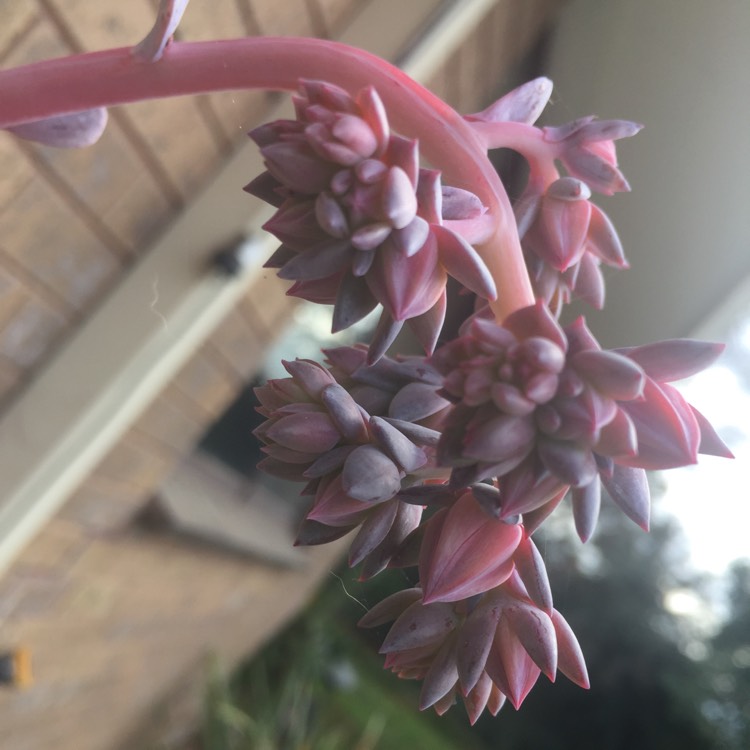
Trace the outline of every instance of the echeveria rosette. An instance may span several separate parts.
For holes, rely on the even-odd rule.
[[[430,361],[444,374],[443,394],[455,403],[447,417],[438,449],[439,464],[453,467],[451,485],[458,487],[489,479],[497,479],[497,514],[502,518],[534,512],[559,501],[570,488],[580,536],[588,539],[596,521],[601,481],[626,514],[645,528],[648,524],[649,495],[644,470],[668,468],[695,463],[702,440],[710,452],[726,454],[726,449],[710,427],[665,380],[706,366],[722,348],[698,342],[672,343],[621,351],[603,351],[580,318],[564,330],[542,302],[511,314],[501,326],[480,317],[471,318],[463,327],[459,338],[438,350]]]
[[[283,363],[291,377],[271,380],[255,390],[260,403],[259,411],[268,419],[254,432],[264,443],[263,450],[268,456],[259,463],[260,469],[284,479],[306,483],[302,493],[313,497],[312,505],[299,531],[297,544],[321,544],[340,537],[357,527],[361,527],[351,546],[351,565],[363,563],[363,577],[370,577],[387,565],[409,535],[421,522],[422,505],[398,499],[402,486],[420,482],[434,472],[434,449],[440,433],[421,424],[413,408],[414,385],[418,388],[422,416],[430,417],[446,409],[447,403],[435,393],[437,376],[426,364],[409,377],[407,368],[385,358],[365,371],[392,386],[382,416],[368,413],[336,379],[330,370],[312,361],[300,360]],[[338,362],[352,364],[366,354],[361,349],[352,347],[329,351],[329,355]],[[398,372],[398,379],[384,377],[385,371]],[[352,385],[356,367],[346,385]]]
[[[246,190],[277,207],[275,215],[263,226],[283,243],[265,266],[278,269],[279,277],[295,282],[288,293],[314,302],[333,304],[333,332],[355,323],[380,304],[384,307],[369,353],[371,362],[381,357],[406,320],[427,351],[432,352],[443,322],[446,304],[445,290],[448,274],[484,298],[495,299],[495,284],[482,260],[462,234],[472,241],[483,241],[491,227],[483,218],[485,210],[480,201],[468,191],[441,187],[439,172],[419,168],[417,142],[390,132],[383,105],[371,86],[352,96],[332,84],[304,81],[295,100],[297,119],[279,121],[259,127],[250,134],[260,148],[268,171],[249,184]]]
[[[399,592],[378,603],[359,623],[362,627],[373,627],[394,621],[380,649],[386,656],[385,666],[403,678],[424,680],[419,704],[422,710],[433,705],[438,714],[443,714],[461,698],[473,725],[485,709],[496,715],[508,699],[518,709],[542,672],[553,682],[559,670],[580,687],[589,688],[588,677],[580,646],[564,618],[551,605],[541,606],[531,598],[518,573],[514,572],[504,583],[475,597],[458,601],[426,603],[420,587]]]

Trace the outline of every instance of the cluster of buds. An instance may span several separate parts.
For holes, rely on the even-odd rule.
[[[335,333],[357,322],[381,303],[383,310],[370,350],[370,362],[378,359],[393,341],[406,320],[429,354],[433,349],[445,317],[447,276],[452,276],[481,298],[495,299],[495,282],[472,245],[445,224],[445,220],[476,222],[485,210],[478,198],[465,190],[441,187],[439,172],[420,168],[417,142],[391,132],[383,106],[373,87],[364,88],[354,97],[327,82],[303,81],[294,100],[297,120],[280,120],[255,129],[250,135],[260,148],[267,170],[244,189],[278,209],[264,227],[283,243],[265,265],[278,270],[279,277],[295,282],[288,293],[310,301],[334,305],[332,329]]]
[[[374,607],[359,621],[362,627],[374,627],[394,621],[380,649],[387,656],[385,665],[402,678],[424,680],[419,703],[422,709],[433,706],[439,715],[445,713],[460,697],[465,705],[471,724],[475,723],[485,709],[496,715],[508,698],[517,709],[542,673],[553,681],[558,671],[583,688],[590,686],[580,646],[565,619],[551,604],[551,599],[540,603],[532,599],[518,574],[514,573],[504,583],[476,597],[453,602],[426,602],[422,590],[418,587],[393,594]]]
[[[620,351],[603,351],[580,318],[563,329],[542,302],[509,315],[502,326],[477,316],[464,323],[460,337],[437,351],[431,362],[444,374],[443,394],[455,404],[444,425],[438,449],[439,464],[453,467],[451,483],[458,487],[488,479],[496,479],[496,514],[502,518],[533,512],[550,503],[557,503],[571,488],[577,529],[584,542],[593,532],[599,508],[601,482],[625,513],[645,529],[649,522],[649,495],[644,469],[663,469],[696,463],[698,452],[730,455],[704,417],[689,405],[669,383],[706,367],[720,354],[722,346],[694,341],[673,341]]]
[[[290,377],[272,380],[256,390],[261,412],[268,419],[254,432],[264,443],[265,457],[258,467],[283,479],[306,482],[303,493],[315,498],[298,534],[297,544],[320,544],[335,540],[359,526],[359,531],[351,544],[350,564],[363,563],[363,577],[374,575],[388,565],[408,535],[420,524],[422,506],[399,499],[400,488],[422,481],[432,473],[434,450],[440,433],[425,425],[446,409],[449,404],[437,394],[439,375],[420,360],[396,362],[385,357],[372,367],[366,367],[366,348],[343,347],[327,353],[348,389],[342,386],[328,369],[308,360],[283,363]]]

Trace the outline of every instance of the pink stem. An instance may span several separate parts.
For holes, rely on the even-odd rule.
[[[486,149],[509,148],[521,154],[529,163],[534,181],[541,184],[543,189],[560,176],[553,162],[557,158],[558,150],[555,144],[545,140],[543,131],[537,127],[523,123],[507,121],[497,122],[476,121],[472,120],[469,124],[474,133],[480,138]]]
[[[0,72],[0,128],[67,113],[149,99],[216,91],[254,88],[295,90],[300,77],[331,81],[352,92],[370,84],[376,87],[397,130],[420,139],[421,152],[441,167],[448,183],[476,192],[498,222],[492,237],[478,248],[498,287],[498,300],[491,305],[499,321],[518,308],[533,304],[534,298],[522,254],[512,210],[501,181],[484,153],[484,145],[470,124],[445,103],[397,68],[375,56],[347,45],[317,39],[264,37],[208,42],[172,43],[158,62],[139,61],[129,47],[50,60]]]

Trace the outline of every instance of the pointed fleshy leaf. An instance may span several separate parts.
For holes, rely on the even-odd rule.
[[[407,324],[417,338],[427,355],[432,354],[434,350],[441,332],[445,318],[447,306],[447,295],[444,289],[437,301],[429,310],[422,314],[409,319]]]
[[[552,595],[549,580],[543,558],[530,536],[525,534],[513,556],[517,574],[521,580],[531,600],[541,609],[549,614],[552,610]]]
[[[427,456],[423,450],[417,446],[397,429],[382,418],[372,417],[370,421],[370,429],[373,437],[384,450],[405,472],[410,473],[415,471],[427,462]]]
[[[411,440],[420,445],[436,447],[440,437],[440,432],[432,429],[401,420],[390,418],[386,418],[388,422],[394,426]]]
[[[642,368],[629,358],[614,351],[594,350],[589,350],[576,353],[569,360],[570,364],[582,378],[603,394],[615,400],[627,401],[637,398],[643,393],[646,377]]]
[[[503,322],[503,327],[515,335],[517,339],[522,340],[534,336],[549,339],[563,351],[567,351],[568,347],[567,337],[557,321],[543,302],[539,301],[535,304],[518,310],[507,317]]]
[[[340,446],[328,451],[322,455],[304,471],[305,477],[312,479],[322,477],[337,470],[343,466],[344,462],[350,453],[354,450],[356,446],[350,445]]]
[[[646,474],[643,469],[620,466],[616,464],[613,469],[612,476],[601,475],[602,483],[612,499],[629,518],[646,531],[648,531],[650,514],[650,492]]]
[[[389,501],[374,509],[361,526],[350,547],[348,562],[350,567],[356,566],[381,543],[391,528],[398,509],[398,501]]]
[[[491,418],[477,427],[470,428],[464,439],[463,456],[489,462],[497,463],[511,459],[517,464],[527,456],[532,449],[536,435],[536,430],[532,419],[528,417],[517,417],[506,415],[502,415]]]
[[[576,532],[583,543],[587,542],[592,536],[597,524],[601,501],[601,485],[599,475],[588,484],[582,487],[572,489],[571,499]]]
[[[322,242],[301,252],[287,262],[278,272],[279,278],[287,280],[314,280],[326,278],[346,268],[351,258],[351,246],[347,240],[333,240]]]
[[[481,600],[479,604],[469,615],[461,628],[457,644],[457,667],[462,690],[465,694],[474,689],[484,672],[488,656],[492,647],[502,610],[502,604],[498,597],[489,594],[487,599]]]
[[[332,449],[341,440],[341,435],[327,414],[312,412],[294,414],[282,417],[267,430],[267,437],[285,447],[304,452],[314,452],[320,454]]]
[[[383,214],[395,229],[405,228],[415,217],[417,209],[417,201],[413,185],[408,176],[400,167],[395,166],[390,168],[384,182],[382,201],[382,208]]]
[[[393,419],[410,422],[417,422],[435,414],[450,406],[449,402],[440,396],[436,387],[430,384],[416,382],[405,385],[393,398],[389,407],[388,416]]]
[[[648,376],[659,382],[670,382],[688,377],[709,367],[719,356],[726,347],[722,344],[690,339],[671,339],[640,346],[616,350],[639,364]]]
[[[468,120],[478,120],[486,122],[517,122],[532,125],[537,119],[549,101],[553,88],[553,82],[547,77],[538,77],[515,88],[481,112],[467,116]]]
[[[629,264],[625,257],[623,248],[616,230],[606,214],[597,206],[592,204],[591,214],[587,239],[587,249],[594,254],[608,265],[620,268],[627,268]]]
[[[330,385],[337,383],[332,375],[323,367],[312,360],[297,359],[292,361],[282,360],[282,364],[287,371],[312,399],[318,400],[323,390]]]
[[[666,383],[659,385],[647,378],[643,399],[621,403],[619,407],[626,412],[636,428],[638,443],[638,455],[631,458],[620,458],[619,463],[651,470],[673,468],[696,463],[700,436],[700,429],[693,411],[678,391]]]
[[[470,492],[465,492],[440,520],[437,535],[426,534],[420,559],[419,571],[424,593],[424,601],[457,601],[488,590],[505,581],[513,570],[511,557],[521,539],[522,531],[520,526],[512,526],[488,517],[476,502]],[[431,525],[438,516],[430,520]]]
[[[300,142],[282,141],[263,146],[260,150],[269,172],[285,186],[297,192],[311,195],[315,195],[327,189],[332,177],[340,166],[324,161],[310,149],[308,145]]]
[[[341,538],[350,532],[355,527],[351,526],[342,526],[338,527],[330,526],[314,521],[305,519],[301,524],[293,546],[315,546],[329,543]]]
[[[375,503],[387,500],[395,496],[401,487],[401,474],[397,466],[382,452],[373,446],[369,445],[360,445],[347,458],[344,464],[341,477],[343,490],[351,497],[361,502]]]
[[[584,658],[579,644],[570,626],[557,610],[553,610],[552,621],[557,638],[558,648],[558,669],[570,680],[584,689],[588,689],[590,685]]]
[[[487,664],[487,672],[495,684],[507,695],[514,707],[517,710],[536,682],[541,671],[537,665],[532,660],[505,618],[501,618],[497,631],[494,647],[490,653]]]
[[[400,321],[396,321],[390,316],[386,310],[383,310],[370,343],[367,360],[368,365],[372,365],[383,357],[398,335],[404,324]]]
[[[594,447],[595,452],[609,457],[631,457],[637,455],[638,446],[636,429],[626,412],[618,408],[614,418],[601,429],[599,439]]]
[[[593,480],[597,472],[596,464],[591,451],[588,446],[567,441],[540,438],[537,443],[537,452],[546,468],[566,484],[581,486]]]
[[[503,614],[513,631],[528,654],[537,666],[550,680],[554,681],[557,665],[557,642],[554,628],[550,617],[543,611],[535,607],[522,604],[505,607]]]
[[[107,110],[103,108],[96,108],[77,112],[54,116],[9,127],[8,131],[23,139],[54,147],[65,148],[81,148],[89,146],[97,142],[103,133],[108,120]]]
[[[377,627],[381,625],[395,620],[410,606],[421,599],[422,591],[417,587],[399,591],[387,597],[369,610],[358,622],[358,626],[368,628]]]
[[[477,721],[486,707],[492,691],[493,684],[486,672],[482,672],[475,686],[464,698],[464,704],[469,718],[470,724],[473,726]]]
[[[690,405],[692,411],[700,428],[701,437],[698,452],[704,454],[727,458],[734,458],[734,455],[721,439],[713,427],[703,414],[694,407]]]
[[[446,603],[424,604],[420,601],[416,601],[403,612],[393,624],[380,649],[381,654],[404,650],[443,642],[458,625],[459,619],[455,613],[452,605]]]
[[[455,638],[448,638],[436,655],[424,679],[420,697],[419,708],[423,710],[431,706],[448,693],[456,684],[458,677],[455,654]]]
[[[343,437],[350,442],[363,442],[367,440],[367,427],[358,406],[346,390],[336,382],[325,387],[320,394],[320,398],[333,422]]]
[[[442,226],[432,225],[432,231],[437,240],[439,259],[447,273],[472,292],[485,299],[493,300],[497,299],[497,291],[493,278],[484,262],[474,248],[459,235]]]
[[[585,252],[576,266],[568,270],[569,272],[575,270],[575,278],[571,287],[576,298],[598,310],[604,307],[606,292],[604,280],[598,259],[589,252]]]
[[[343,275],[339,284],[332,317],[332,333],[337,333],[360,321],[376,308],[378,303],[371,293],[364,279],[348,272]]]

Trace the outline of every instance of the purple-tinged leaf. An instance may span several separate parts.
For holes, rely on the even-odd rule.
[[[583,444],[578,444],[568,441],[555,440],[548,438],[540,438],[537,444],[538,454],[545,467],[564,483],[575,486],[582,486],[593,480],[597,473],[596,463],[589,447]]]
[[[449,186],[442,186],[442,220],[458,220],[475,218],[484,214],[486,210],[480,199],[472,192],[458,188]]]
[[[408,257],[415,255],[423,246],[427,240],[430,232],[430,227],[426,220],[417,215],[407,226],[401,229],[393,230],[391,237],[394,248]]]
[[[391,402],[388,413],[389,418],[409,422],[417,422],[433,415],[450,406],[449,402],[440,396],[436,387],[427,383],[409,383],[399,390]]]
[[[455,638],[448,638],[436,655],[424,679],[420,697],[419,709],[423,710],[431,706],[450,692],[456,684],[458,677],[455,654]]]
[[[333,422],[343,437],[348,441],[358,443],[366,441],[368,437],[367,426],[356,403],[347,391],[340,384],[334,383],[325,387],[320,394],[321,401],[326,408]]]
[[[333,448],[341,440],[341,435],[328,415],[321,413],[310,412],[284,416],[272,425],[267,432],[267,437],[283,446],[297,451],[321,454]]]
[[[338,333],[364,318],[377,306],[377,301],[370,291],[365,280],[350,273],[345,273],[342,277],[340,282],[332,316],[332,333]]]
[[[103,133],[108,120],[107,110],[103,108],[97,108],[77,112],[54,116],[40,120],[24,123],[7,128],[8,131],[21,138],[49,146],[63,148],[80,148],[89,146],[97,142]]]
[[[417,201],[413,186],[406,172],[399,167],[391,167],[384,181],[382,200],[382,212],[395,229],[402,229],[412,222],[416,215],[417,207]]]
[[[624,269],[629,267],[618,235],[613,225],[605,213],[597,206],[592,204],[592,208],[587,240],[587,249],[608,265]]]
[[[411,440],[420,445],[435,447],[440,439],[440,432],[423,426],[388,417],[385,419]]]
[[[488,598],[483,598],[469,615],[461,628],[457,642],[457,667],[461,689],[465,694],[474,689],[484,672],[488,656],[492,647],[493,642],[502,610],[502,605],[497,596],[488,593]]]
[[[474,688],[465,695],[463,699],[471,727],[475,724],[481,715],[485,708],[492,692],[493,684],[486,672],[482,672]]]
[[[541,300],[535,304],[518,310],[507,317],[503,322],[503,327],[512,333],[517,339],[522,340],[533,336],[549,339],[554,343],[564,352],[568,347],[568,342],[565,334],[557,321],[550,312],[547,306]]]
[[[626,467],[615,464],[613,469],[612,476],[601,475],[602,483],[612,499],[629,518],[647,532],[649,528],[650,510],[650,493],[646,473],[643,469]]]
[[[370,421],[370,427],[373,437],[391,458],[407,473],[412,473],[424,465],[427,461],[427,456],[423,450],[417,446],[397,429],[386,421],[378,417],[372,417]]]
[[[508,606],[504,609],[503,615],[507,620],[511,628],[528,654],[539,669],[553,682],[557,668],[557,642],[554,628],[550,617],[543,611],[534,607],[522,604]]]
[[[442,293],[435,304],[429,310],[422,314],[409,319],[407,324],[414,334],[428,356],[432,354],[434,350],[441,332],[445,318],[447,306],[447,295],[444,288]]]
[[[481,112],[466,117],[469,121],[476,120],[487,122],[517,122],[531,125],[536,121],[548,102],[553,89],[553,83],[549,78],[539,77],[521,85],[508,93]]]
[[[409,607],[416,602],[421,601],[422,592],[420,588],[417,587],[399,591],[389,596],[370,609],[358,622],[358,626],[366,628],[376,627],[395,620]]]
[[[312,479],[320,478],[341,468],[349,454],[354,450],[356,446],[350,445],[336,447],[322,455],[307,468],[304,473],[305,477]]]
[[[604,307],[606,291],[604,281],[599,262],[591,253],[585,252],[576,266],[567,271],[576,270],[575,280],[572,285],[572,289],[576,297],[595,309],[600,309]]]
[[[318,196],[315,202],[315,215],[318,223],[329,235],[338,239],[342,239],[348,236],[349,230],[347,219],[343,209],[336,199],[329,192],[321,192]]]
[[[735,458],[730,450],[721,439],[713,427],[703,414],[691,405],[689,406],[692,411],[700,428],[701,437],[698,452],[702,454],[728,458]]]
[[[594,447],[595,453],[610,457],[632,457],[637,455],[638,449],[637,433],[633,422],[623,410],[618,409],[614,418],[601,429],[599,439]]]
[[[319,400],[323,390],[328,386],[335,384],[336,382],[332,375],[324,368],[313,360],[297,359],[293,361],[282,360],[282,364],[287,371],[312,399]]]
[[[594,533],[598,519],[601,501],[601,487],[599,475],[588,484],[582,487],[572,489],[571,499],[576,532],[583,543],[587,542]]]
[[[394,500],[383,504],[373,510],[364,521],[350,547],[348,562],[350,567],[356,566],[381,543],[391,529],[400,503]]]
[[[382,452],[373,446],[369,445],[360,445],[345,460],[341,476],[343,490],[351,497],[362,502],[375,503],[387,500],[395,496],[401,487],[401,474],[397,466]]]
[[[394,623],[384,641],[379,652],[385,654],[435,644],[442,643],[447,637],[460,623],[452,605],[447,603],[424,604],[420,601],[416,601],[403,612]]]
[[[669,382],[689,377],[707,368],[718,358],[725,348],[723,344],[687,339],[671,339],[641,346],[618,349],[617,351],[639,364],[649,377],[658,382]]]
[[[278,272],[279,278],[286,280],[314,280],[326,278],[344,269],[348,265],[351,255],[350,243],[346,240],[332,240],[322,242],[300,253],[287,262]]]
[[[588,350],[577,353],[570,358],[570,363],[579,375],[586,381],[603,394],[613,399],[621,401],[630,401],[642,395],[645,385],[646,377],[642,369],[633,361],[627,357],[613,351],[595,350]]]
[[[520,417],[501,415],[492,418],[475,427],[470,428],[464,438],[464,446],[463,455],[469,458],[496,463],[512,460],[518,463],[526,457],[532,449],[536,433],[535,427],[532,419],[528,417]]]
[[[350,532],[355,527],[351,526],[339,526],[335,527],[326,525],[313,520],[304,520],[300,526],[293,546],[314,546],[326,544],[338,540]]]
[[[552,621],[556,634],[558,646],[558,669],[575,684],[585,689],[590,687],[585,661],[579,644],[570,626],[557,610],[553,610]]]
[[[473,247],[457,234],[442,226],[433,226],[432,230],[437,240],[439,259],[447,273],[468,289],[483,298],[491,300],[496,300],[497,292],[493,278],[484,262]]]
[[[395,321],[387,311],[383,310],[370,343],[367,360],[368,365],[372,365],[382,358],[388,349],[395,340],[403,325],[403,321]]]
[[[530,536],[524,535],[513,557],[516,568],[516,572],[524,585],[531,600],[542,610],[550,614],[553,606],[551,589],[545,565],[542,556]]]

